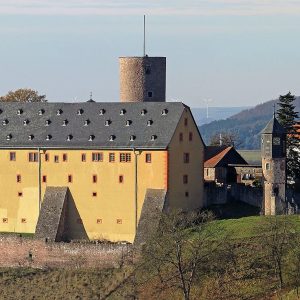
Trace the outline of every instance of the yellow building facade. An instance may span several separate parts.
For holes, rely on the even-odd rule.
[[[166,191],[168,207],[186,210],[200,209],[203,205],[203,173],[204,145],[189,108],[181,103],[115,103],[105,104],[97,103],[65,104],[54,103],[34,104],[1,104],[2,127],[0,146],[0,232],[34,233],[47,187],[68,187],[72,198],[72,204],[69,208],[68,222],[70,229],[70,239],[87,238],[93,240],[125,241],[133,242],[136,232],[147,189],[161,189]],[[103,118],[101,111],[106,113],[107,117]],[[22,109],[22,116],[18,115]]]

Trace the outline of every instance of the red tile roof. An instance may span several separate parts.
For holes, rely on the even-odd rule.
[[[216,166],[226,155],[233,147],[228,147],[224,149],[220,148],[221,152],[220,152],[214,156],[204,162],[204,167],[208,168],[212,168]]]

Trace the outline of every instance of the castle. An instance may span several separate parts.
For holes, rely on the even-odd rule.
[[[133,242],[138,231],[140,219],[147,219],[153,209],[165,210],[176,208],[186,211],[203,208],[203,176],[204,144],[189,107],[181,103],[165,102],[166,86],[166,58],[145,56],[120,58],[120,103],[98,103],[92,100],[82,103],[0,103],[1,128],[0,137],[0,160],[1,164],[0,179],[0,232],[36,233],[36,236],[56,241],[78,239],[121,241]]]

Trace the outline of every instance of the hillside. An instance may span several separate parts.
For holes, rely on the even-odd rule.
[[[268,248],[262,245],[262,240],[265,241],[264,235],[270,236],[270,224],[286,225],[293,232],[300,232],[300,216],[291,216],[275,218],[268,218],[260,216],[245,218],[213,221],[206,230],[209,235],[217,237],[217,243],[222,245],[221,252],[209,263],[216,266],[211,270],[204,268],[205,275],[196,279],[191,299],[211,299],[226,300],[255,299],[278,299],[273,297],[278,290],[277,279],[272,268],[272,262],[266,255]],[[135,277],[128,277],[132,269],[131,263],[128,265],[120,265],[113,269],[65,269],[4,268],[0,269],[0,277],[1,299],[131,299],[183,299],[177,288],[170,288],[164,291],[159,297],[153,295],[158,283],[155,274],[136,267]],[[285,287],[281,296],[288,295],[285,299],[297,299],[291,297],[295,286],[295,279],[299,275],[290,272],[294,260],[289,261],[284,260],[284,277]],[[195,230],[191,229],[189,233],[190,239],[194,238]]]
[[[253,108],[247,109],[224,120],[214,121],[208,124],[205,124],[199,127],[202,136],[206,144],[209,144],[210,138],[213,135],[220,132],[225,131],[236,133],[238,140],[237,144],[239,149],[260,149],[260,133],[261,131],[272,116],[274,103],[278,100],[272,100],[258,105]],[[300,97],[297,97],[295,103],[297,111],[300,111]]]

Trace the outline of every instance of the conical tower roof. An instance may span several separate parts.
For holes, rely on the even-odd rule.
[[[275,114],[273,117],[268,123],[261,133],[264,134],[275,134],[284,135],[286,132],[284,128],[279,122],[275,116]]]

